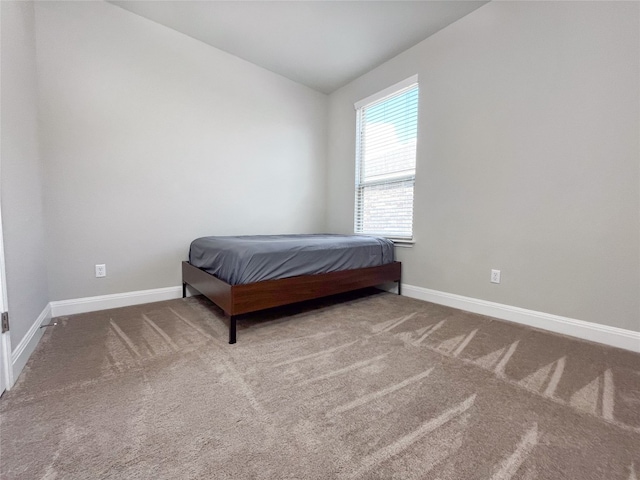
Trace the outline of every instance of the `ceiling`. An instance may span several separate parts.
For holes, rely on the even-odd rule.
[[[324,93],[330,93],[471,12],[488,2],[479,0],[411,1],[396,0],[378,1],[365,0],[355,1],[184,1],[112,0],[111,3],[300,83]]]

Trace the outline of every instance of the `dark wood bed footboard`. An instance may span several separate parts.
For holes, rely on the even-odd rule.
[[[183,286],[189,285],[202,294],[218,306],[228,315],[234,315],[234,310],[232,307],[232,286],[210,274],[194,266],[187,262],[182,262],[182,276]],[[183,289],[183,298],[187,295]]]
[[[389,282],[397,282],[400,294],[401,262],[395,262],[379,266],[321,274],[300,276],[241,285],[231,285],[196,267],[187,262],[182,262],[183,296],[186,296],[186,285],[189,285],[204,295],[222,309],[230,319],[230,334],[229,343],[236,343],[236,316],[269,308],[327,296],[373,286]]]

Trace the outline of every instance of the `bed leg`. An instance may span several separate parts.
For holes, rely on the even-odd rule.
[[[401,295],[402,294],[401,281],[399,280],[397,281],[398,287],[398,295]]]
[[[182,285],[182,298],[186,298],[186,288],[187,284],[183,282]]]
[[[235,344],[236,342],[236,319],[234,316],[230,316],[229,319],[230,324],[229,327],[229,344]]]

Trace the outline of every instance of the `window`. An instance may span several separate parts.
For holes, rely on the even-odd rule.
[[[355,104],[357,115],[355,228],[356,233],[373,234],[401,240],[411,240],[413,236],[413,203],[416,163],[416,146],[419,90],[416,76],[415,76]]]

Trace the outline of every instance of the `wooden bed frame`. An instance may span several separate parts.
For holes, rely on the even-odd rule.
[[[236,344],[236,324],[238,315],[312,299],[374,286],[388,282],[398,282],[398,294],[401,294],[401,262],[395,262],[379,266],[321,274],[307,275],[240,285],[231,285],[200,269],[185,261],[182,264],[183,298],[186,297],[186,285],[191,286],[221,308],[230,319],[229,334],[229,344]]]

